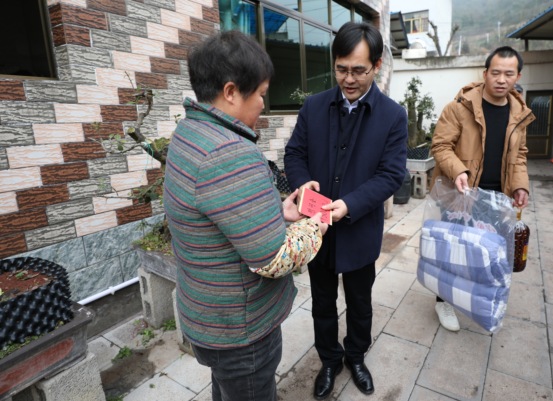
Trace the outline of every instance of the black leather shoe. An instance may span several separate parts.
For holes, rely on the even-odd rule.
[[[343,371],[343,366],[341,361],[340,364],[334,368],[327,368],[323,367],[318,374],[315,380],[315,384],[314,395],[315,399],[319,400],[323,400],[329,397],[333,390],[334,386],[335,378]]]
[[[350,370],[352,375],[353,381],[357,388],[364,394],[369,395],[374,393],[374,387],[372,377],[367,367],[364,363],[362,364],[351,364],[346,358],[345,362],[345,366]]]

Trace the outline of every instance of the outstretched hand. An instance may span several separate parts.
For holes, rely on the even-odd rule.
[[[320,192],[320,186],[318,182],[316,181],[309,181],[300,187],[299,190],[297,201],[298,206],[301,202],[301,197],[303,193],[303,189],[306,188],[319,192]]]
[[[285,220],[291,222],[295,222],[299,220],[305,216],[299,213],[297,206],[294,202],[298,194],[299,190],[297,189],[285,199],[283,203],[283,214]]]
[[[315,216],[314,215],[311,219],[318,224],[320,230],[321,230],[323,236],[325,234],[328,228],[328,224],[326,223],[321,223],[322,213],[318,212]]]
[[[330,204],[322,206],[322,209],[327,210],[332,210],[332,220],[333,222],[337,222],[341,220],[341,219],[349,213],[348,208],[346,204],[343,200],[339,199]]]

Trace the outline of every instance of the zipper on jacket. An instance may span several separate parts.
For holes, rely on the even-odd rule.
[[[506,153],[506,158],[504,174],[505,180],[505,184],[506,182],[508,162],[508,159],[510,151],[510,141],[512,137],[512,135],[517,128],[528,116],[532,114],[530,111],[521,121],[519,121],[512,131],[509,137],[508,144],[508,149]]]
[[[481,131],[480,131],[482,146],[483,150],[482,155],[475,177],[473,181],[473,185],[472,187],[474,188],[477,179],[481,168],[483,163],[484,153],[484,139],[482,134],[483,126],[479,123]],[[462,103],[466,99],[459,97],[457,101],[458,103]],[[474,115],[474,106],[472,112]],[[468,108],[468,106],[464,105],[464,106]]]

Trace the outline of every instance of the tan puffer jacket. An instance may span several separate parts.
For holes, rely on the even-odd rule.
[[[460,173],[467,172],[469,179],[469,187],[477,187],[481,178],[484,159],[486,128],[482,105],[482,96],[484,88],[484,82],[478,82],[463,87],[454,100],[445,106],[439,119],[434,133],[431,150],[436,162],[431,189],[437,176],[446,176],[453,182]],[[529,181],[526,164],[526,154],[528,150],[526,146],[526,126],[536,119],[519,93],[513,90],[506,96],[511,107],[503,154],[501,182],[504,194],[511,197],[516,189],[522,188],[529,192]]]

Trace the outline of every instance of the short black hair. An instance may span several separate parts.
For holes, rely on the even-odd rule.
[[[496,49],[486,58],[485,64],[486,72],[489,68],[492,60],[495,55],[497,55],[502,58],[507,58],[516,57],[518,61],[518,73],[522,72],[524,62],[520,54],[516,50],[509,46],[504,46]]]
[[[352,53],[355,47],[364,39],[369,47],[369,57],[372,65],[375,65],[382,56],[383,50],[383,39],[378,29],[370,24],[364,22],[358,23],[352,22],[348,22],[341,27],[336,36],[332,45],[333,61],[334,63],[337,58],[345,57]]]
[[[199,102],[206,103],[212,103],[222,91],[228,82],[233,82],[237,87],[241,95],[245,98],[249,97],[267,79],[271,80],[274,75],[274,68],[270,57],[255,39],[236,30],[214,34],[195,46],[190,53],[188,59],[188,68],[191,85]]]

